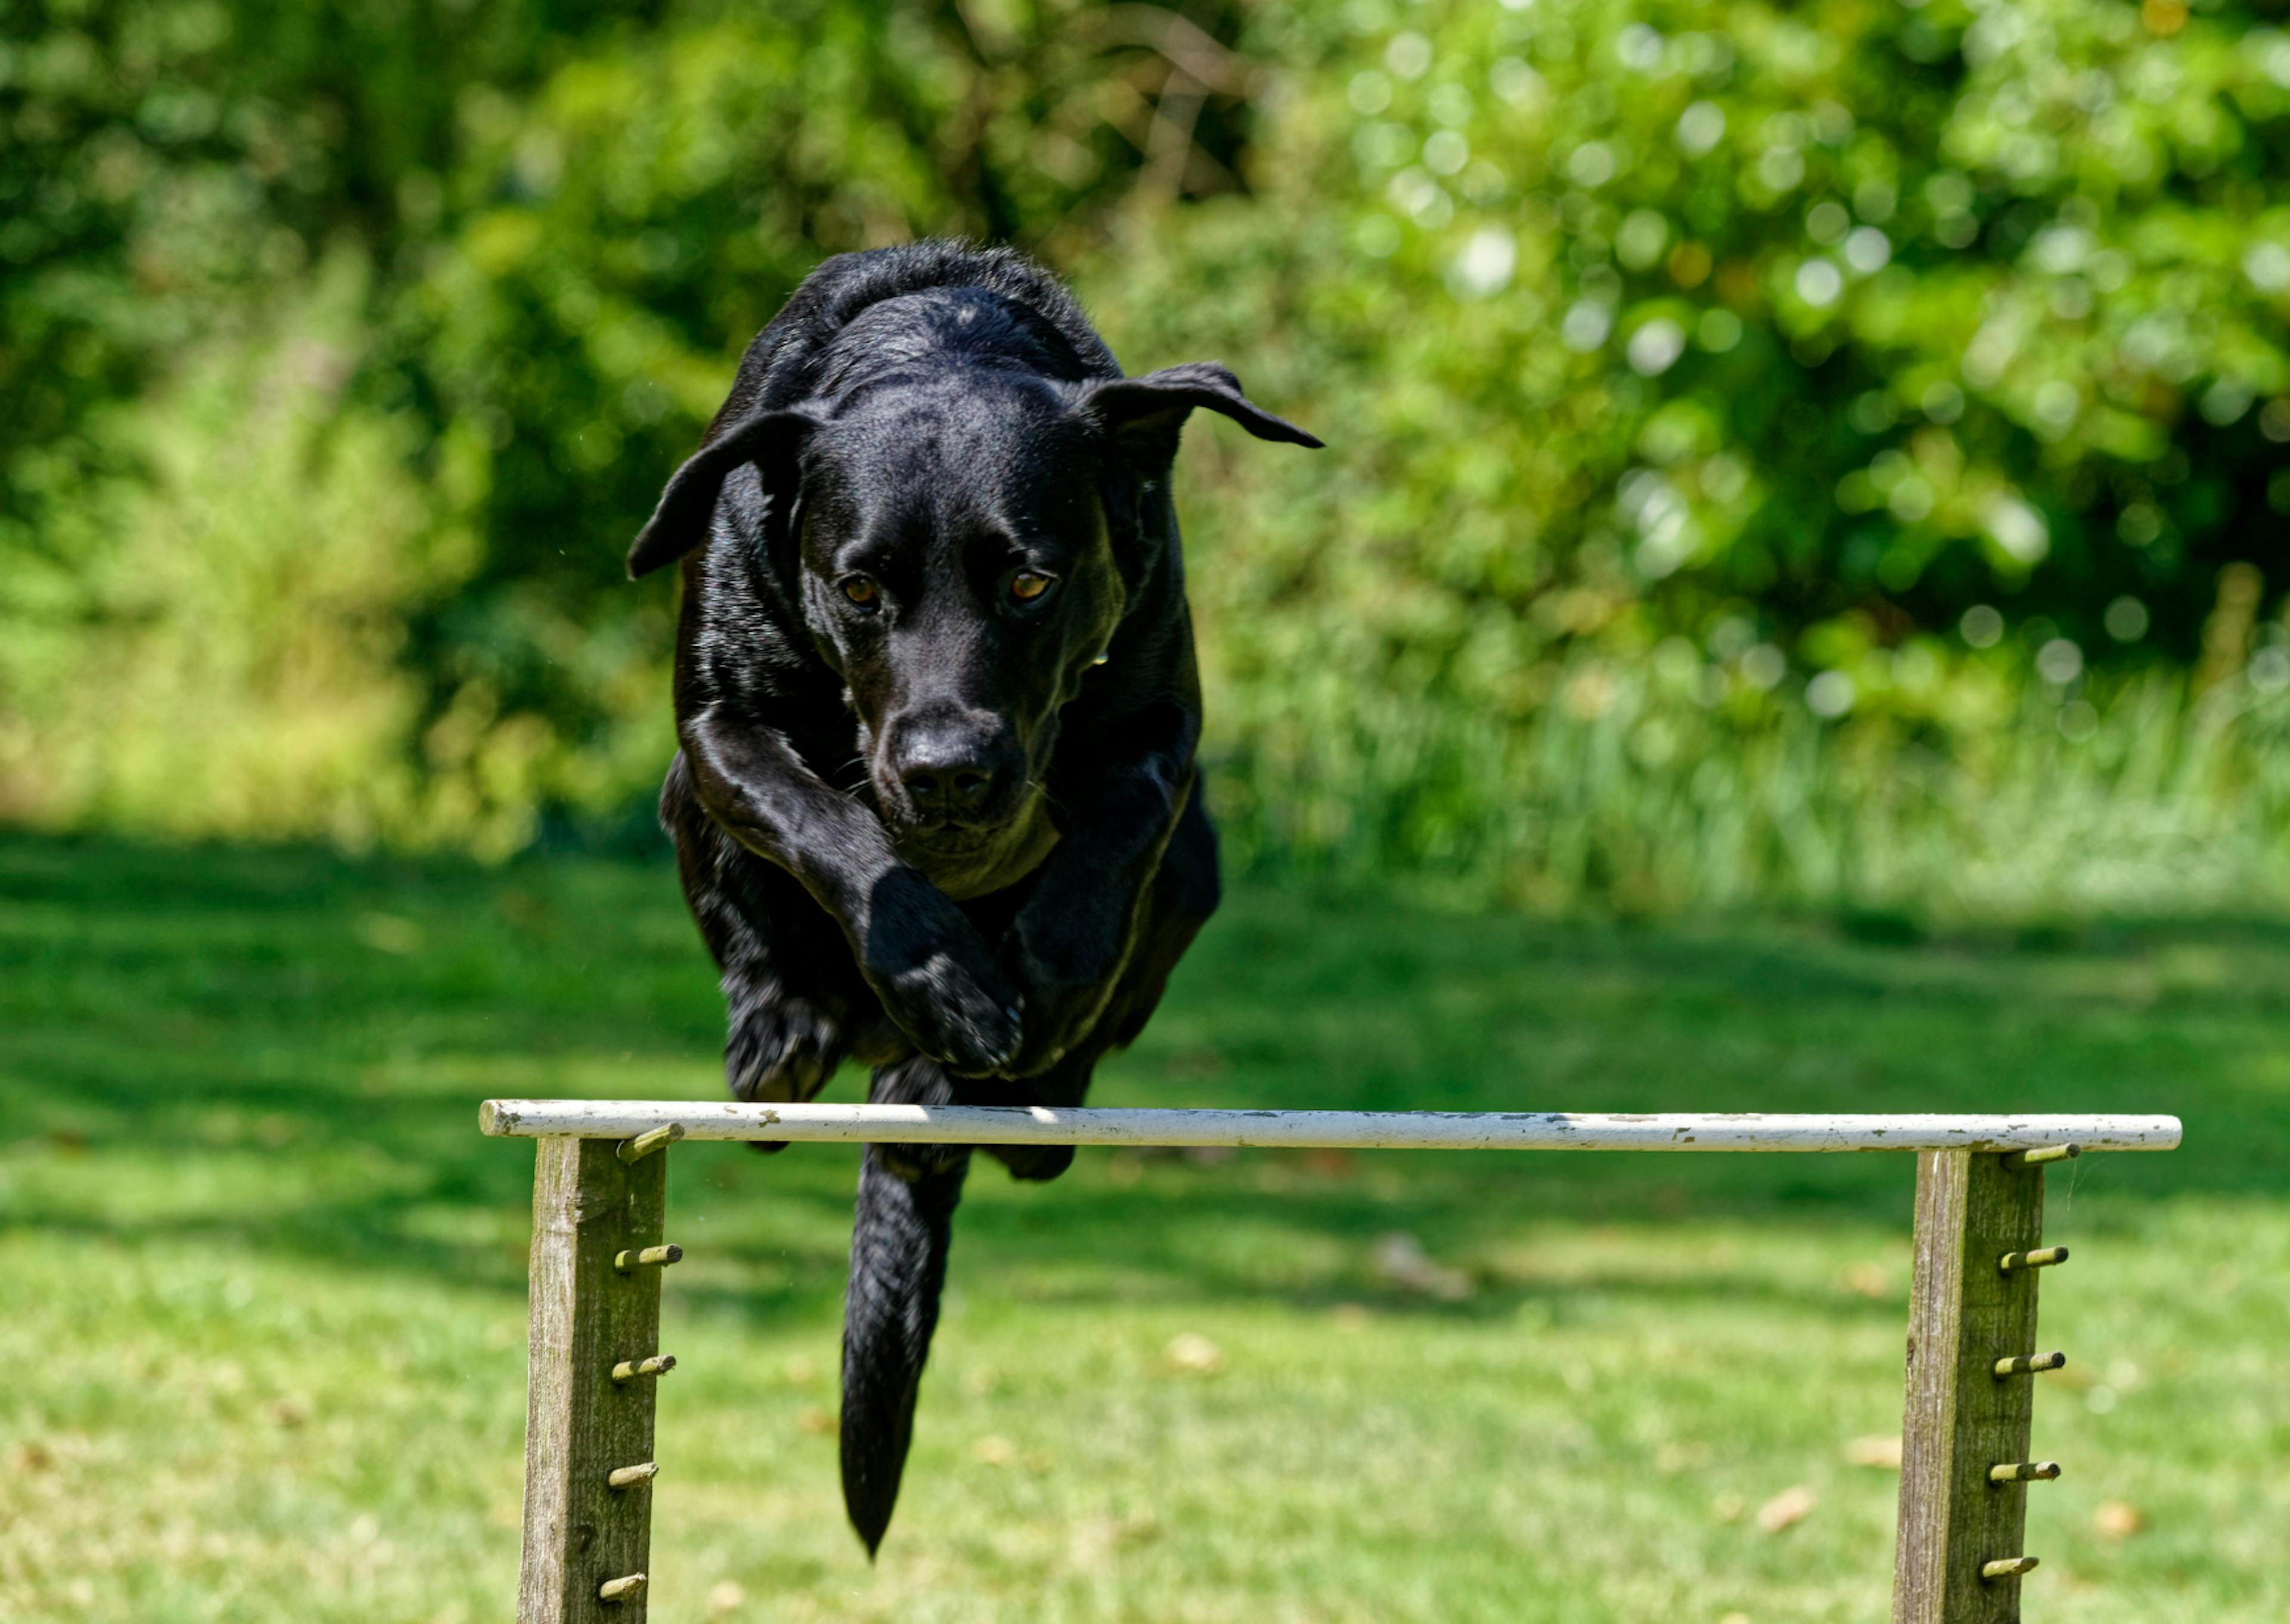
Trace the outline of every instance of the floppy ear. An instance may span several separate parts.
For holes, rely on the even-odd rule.
[[[1190,363],[1165,369],[1137,378],[1109,380],[1087,386],[1081,408],[1142,462],[1165,464],[1173,457],[1182,424],[1195,408],[1209,409],[1230,418],[1259,438],[1321,449],[1323,442],[1307,431],[1256,406],[1245,397],[1234,373],[1217,363]]]
[[[792,478],[795,456],[818,420],[802,412],[776,410],[754,412],[726,426],[680,467],[667,484],[654,512],[633,544],[626,563],[630,578],[638,578],[683,556],[705,538],[725,477],[742,464],[756,463],[768,490]]]

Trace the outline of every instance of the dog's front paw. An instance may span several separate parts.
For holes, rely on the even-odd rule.
[[[920,1052],[960,1075],[983,1075],[1003,1069],[1020,1045],[1023,1004],[1019,995],[980,952],[978,963],[965,964],[949,953],[935,953],[923,963],[877,982],[887,1010]]]
[[[878,885],[861,953],[862,972],[893,1020],[923,1054],[958,1074],[982,1075],[1000,1070],[1018,1048],[1023,1004],[1019,991],[998,969],[970,920],[925,878],[904,870]]]
[[[925,1181],[941,1176],[963,1164],[971,1154],[971,1147],[957,1145],[914,1144],[876,1144],[872,1148],[884,1168],[908,1183]]]
[[[1023,979],[1026,987],[1024,1035],[1015,1052],[998,1070],[1011,1078],[1033,1076],[1053,1067],[1092,1033],[1116,985],[1114,978],[1072,980],[1045,974],[1028,974]]]
[[[733,1006],[725,1055],[726,1081],[733,1097],[746,1102],[808,1101],[819,1092],[844,1059],[846,1041],[840,1024],[809,1000],[782,994]],[[784,1142],[749,1141],[755,1149],[769,1152],[784,1149]]]
[[[1024,992],[1025,1021],[1022,1040],[1002,1073],[1013,1077],[1036,1076],[1053,1066],[1091,1034],[1117,984],[1123,960],[1117,943],[1085,939],[1091,932],[1072,932],[1021,914],[1005,945],[1003,961]]]

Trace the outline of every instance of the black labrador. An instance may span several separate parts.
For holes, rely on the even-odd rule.
[[[628,559],[637,577],[685,556],[675,693],[680,746],[661,799],[691,908],[723,973],[730,1090],[749,1101],[808,1100],[847,1057],[873,1067],[873,1101],[1077,1105],[1101,1056],[1134,1040],[1219,895],[1216,843],[1195,778],[1202,705],[1169,476],[1182,424],[1197,407],[1222,412],[1260,437],[1317,448],[1315,437],[1252,404],[1225,368],[1198,363],[1127,379],[1064,288],[1016,252],[933,242],[841,256],[820,265],[753,342],[699,451],[675,473]],[[888,1526],[906,1454],[968,1148],[868,1146],[861,1164],[845,1311],[841,1444],[845,1506],[871,1555]],[[1070,1148],[992,1148],[1017,1178],[1053,1179],[1071,1162]]]

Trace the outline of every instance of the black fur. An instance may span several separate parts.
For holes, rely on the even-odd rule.
[[[675,693],[680,745],[661,801],[693,912],[719,965],[728,1009],[727,1083],[746,1100],[808,1100],[847,1058],[875,1067],[875,1100],[1077,1105],[1101,1056],[1134,1039],[1218,895],[1215,839],[1195,787],[1201,703],[1169,476],[1184,418],[1205,406],[1272,440],[1319,442],[1248,402],[1228,371],[1198,363],[1129,380],[1052,276],[1012,252],[929,242],[827,260],[756,340],[701,448],[673,476],[629,557],[634,575],[685,558]],[[846,1506],[871,1554],[891,1518],[968,1150],[871,1146],[862,1163],[845,1316],[843,1459]],[[1071,1152],[996,1148],[1016,1177],[1054,1178]]]

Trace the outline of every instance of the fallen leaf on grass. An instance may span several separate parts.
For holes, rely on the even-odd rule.
[[[995,1435],[987,1435],[977,1439],[972,1446],[972,1453],[974,1459],[982,1464],[997,1467],[1006,1465],[1015,1460],[1017,1452],[1015,1445],[1009,1439]]]
[[[1169,1343],[1165,1350],[1165,1357],[1173,1368],[1185,1374],[1205,1376],[1217,1374],[1225,1368],[1226,1361],[1223,1351],[1206,1337],[1190,1332],[1181,1333]]]
[[[726,1579],[718,1582],[710,1588],[707,1596],[707,1608],[711,1614],[718,1614],[731,1612],[740,1607],[747,1598],[744,1589],[737,1581]]]
[[[2118,1500],[2109,1500],[2100,1503],[2094,1513],[2094,1526],[2100,1534],[2110,1539],[2124,1539],[2141,1532],[2145,1523],[2144,1516],[2139,1508],[2128,1502]]]
[[[1895,1470],[1901,1469],[1902,1462],[1902,1437],[1897,1434],[1859,1436],[1844,1444],[1843,1456],[1847,1463],[1858,1466]]]
[[[1757,1513],[1756,1521],[1759,1529],[1768,1534],[1777,1534],[1804,1520],[1816,1506],[1816,1498],[1809,1487],[1799,1484],[1784,1490],[1764,1504]]]
[[[814,1435],[828,1435],[837,1431],[837,1419],[821,1405],[805,1405],[797,1414],[797,1425],[804,1432]]]

